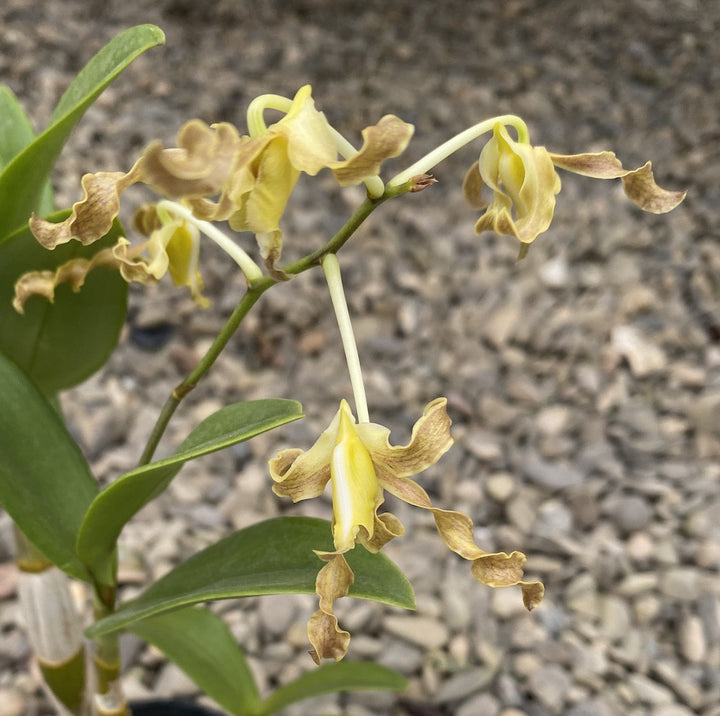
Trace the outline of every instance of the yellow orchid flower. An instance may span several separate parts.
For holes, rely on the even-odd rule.
[[[202,293],[203,284],[198,268],[199,243],[200,235],[195,225],[181,218],[171,217],[162,222],[155,219],[156,228],[152,230],[147,241],[140,245],[134,246],[124,237],[119,238],[114,246],[101,250],[90,259],[80,258],[71,259],[53,271],[35,271],[24,274],[15,284],[14,309],[23,314],[25,302],[31,295],[40,295],[53,303],[56,286],[67,283],[75,293],[82,287],[88,272],[99,267],[118,269],[125,280],[149,284],[155,283],[168,273],[175,285],[188,287],[195,302],[202,307],[208,307],[211,303]],[[148,210],[155,216],[154,207],[148,207],[140,212],[147,222]]]
[[[330,126],[324,114],[315,109],[309,84],[298,90],[284,117],[254,137],[243,136],[228,122],[210,126],[197,119],[188,121],[177,133],[177,147],[166,148],[159,142],[151,143],[128,172],[100,172],[82,177],[83,199],[75,203],[67,219],[55,224],[33,215],[29,225],[38,242],[48,249],[75,239],[86,246],[105,236],[120,211],[120,195],[133,184],[144,183],[168,199],[180,200],[198,222],[228,220],[234,231],[254,231],[267,267],[275,278],[287,278],[276,266],[283,245],[279,223],[289,197],[302,171],[312,176],[328,167],[342,186],[357,184],[377,174],[383,160],[401,154],[413,133],[413,126],[389,114],[362,132],[364,145],[346,159],[338,159],[338,146],[349,147]],[[78,291],[88,270],[100,265],[114,266],[107,252],[89,264],[76,260],[61,268],[50,278],[49,272],[36,272],[21,278],[16,304],[21,306],[32,293],[50,297],[58,283],[69,282]],[[161,244],[172,252],[179,243],[179,234],[170,242],[168,228],[162,237],[153,235],[150,242],[133,249],[124,244],[117,246],[116,257],[126,280],[146,281],[157,277],[156,265],[152,266],[152,259],[163,260],[157,253]],[[196,302],[206,305],[195,268],[185,267],[181,276],[177,261],[169,261],[168,268],[174,280],[189,286]],[[250,280],[262,273],[243,250],[216,236],[212,238],[230,253]],[[138,254],[144,250],[152,255],[148,273],[139,267]],[[183,234],[186,245],[185,258],[192,263],[197,254],[195,247],[189,254],[188,234]],[[181,231],[189,231],[189,220]]]
[[[384,116],[378,124],[363,130],[364,145],[356,154],[345,160],[338,160],[338,141],[324,114],[315,108],[310,85],[305,85],[298,90],[285,116],[240,148],[229,194],[236,210],[228,219],[230,225],[235,231],[254,231],[269,270],[273,272],[282,248],[282,233],[279,227],[280,219],[301,172],[314,176],[323,168],[330,168],[341,186],[358,184],[379,172],[381,162],[385,159],[397,156],[405,149],[413,132],[412,126],[391,115]]]
[[[514,236],[527,245],[550,226],[554,211],[555,195],[560,191],[561,183],[555,167],[593,178],[611,179],[621,178],[627,197],[643,210],[654,213],[665,213],[676,207],[685,198],[685,192],[666,191],[655,183],[650,162],[635,170],[625,170],[613,152],[590,153],[574,155],[553,154],[544,148],[513,140],[504,124],[498,123],[493,126],[493,135],[481,152],[479,159],[466,174],[463,186],[464,196],[473,207],[487,209],[477,222],[475,228],[476,234],[487,230]],[[489,206],[481,194],[485,185],[494,193]]]
[[[335,552],[316,552],[326,563],[317,575],[316,588],[319,598],[319,609],[308,622],[308,635],[313,648],[312,656],[319,663],[322,658],[342,659],[348,647],[350,635],[339,628],[333,609],[334,600],[346,595],[353,580],[353,574],[343,555],[358,543],[376,553],[390,540],[405,533],[401,522],[391,513],[377,514],[386,490],[407,503],[432,512],[440,536],[449,548],[472,563],[471,572],[480,582],[495,587],[520,584],[526,608],[532,609],[541,601],[544,591],[542,583],[522,581],[525,558],[522,553],[486,553],[474,543],[472,520],[463,513],[435,508],[424,489],[410,478],[435,463],[451,447],[450,420],[447,414],[445,397],[430,402],[413,428],[410,442],[404,446],[390,445],[388,428],[372,423],[356,423],[348,404],[343,400],[332,422],[308,451],[296,449],[283,450],[270,463],[270,472],[275,484],[272,489],[277,495],[289,497],[295,502],[321,495],[329,481],[332,487],[333,516],[332,529]]]

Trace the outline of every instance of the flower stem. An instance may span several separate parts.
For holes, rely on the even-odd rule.
[[[196,218],[188,208],[176,202],[168,200],[162,200],[157,203],[158,210],[167,212],[183,218],[194,225],[204,234],[224,250],[238,265],[245,275],[249,283],[259,279],[263,274],[261,269],[246,252],[212,223]]]
[[[247,120],[248,131],[251,138],[255,138],[266,132],[267,126],[262,115],[266,109],[274,109],[287,114],[292,106],[292,100],[284,96],[273,94],[265,94],[257,97],[250,102],[247,111]]]
[[[269,276],[264,275],[250,282],[247,291],[208,350],[196,366],[172,392],[163,406],[139,461],[138,465],[144,465],[150,462],[170,420],[183,398],[190,392],[209,369],[218,357],[247,314],[265,291],[279,282]],[[402,193],[395,188],[386,190],[382,197],[375,199],[366,198],[337,233],[320,249],[282,268],[285,274],[296,275],[320,264],[324,256],[335,252],[344,245],[363,222],[377,207],[387,199]]]
[[[351,381],[358,421],[360,423],[369,423],[369,414],[357,347],[343,287],[339,263],[336,253],[329,253],[322,260],[322,268],[327,282],[343,345]]]
[[[388,187],[398,186],[418,175],[427,173],[431,169],[459,149],[483,134],[493,129],[496,124],[500,124],[513,126],[518,133],[518,142],[529,143],[529,135],[527,126],[521,118],[515,115],[503,115],[485,120],[459,133],[436,148],[409,167],[391,179],[388,183]]]
[[[269,277],[263,277],[250,286],[228,320],[203,357],[195,367],[178,386],[176,386],[168,397],[153,428],[138,465],[144,465],[150,462],[166,428],[172,416],[183,398],[194,388],[198,381],[208,370],[218,357],[246,315],[259,298],[275,281]]]

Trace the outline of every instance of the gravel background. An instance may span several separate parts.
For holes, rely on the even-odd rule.
[[[269,1],[6,1],[0,11],[0,79],[12,87],[41,128],[69,80],[94,51],[127,25],[154,21],[166,31],[168,44],[141,57],[88,113],[60,162],[55,179],[61,205],[76,200],[84,171],[128,169],[133,156],[153,137],[171,142],[185,118],[243,123],[247,102],[264,91],[291,95],[307,81],[330,121],[351,138],[389,111],[416,125],[416,136],[398,168],[466,126],[491,115],[515,111],[528,121],[534,141],[561,153],[613,148],[629,167],[653,159],[659,184],[690,190],[685,204],[664,218],[644,214],[625,202],[619,184],[565,175],[554,224],[519,265],[513,240],[472,233],[476,214],[461,200],[461,179],[480,143],[437,167],[438,186],[385,206],[372,217],[340,255],[366,376],[372,417],[403,441],[427,401],[448,395],[457,446],[421,480],[438,503],[470,513],[484,548],[526,551],[530,573],[546,582],[546,602],[529,616],[516,589],[493,591],[473,582],[466,564],[445,549],[426,514],[392,505],[409,532],[386,549],[414,582],[419,607],[414,615],[350,599],[337,604],[341,622],[354,633],[349,658],[375,659],[408,674],[409,693],[337,695],[287,711],[285,715],[530,716],[720,715],[720,349],[718,212],[720,115],[720,3],[697,0],[533,0]],[[273,396],[301,399],[308,419],[240,447],[187,466],[165,495],[139,515],[122,537],[130,558],[123,568],[129,596],[144,579],[131,555],[142,552],[155,576],[231,530],[275,514],[330,514],[327,500],[288,505],[272,495],[265,462],[281,446],[309,446],[350,388],[320,272],[310,272],[267,294],[214,369],[179,412],[163,449],[168,450],[201,418],[231,400]],[[242,283],[223,255],[205,246],[202,267],[214,308],[200,314],[184,294],[165,286],[134,291],[126,339],[101,373],[63,398],[72,428],[103,480],[130,468],[164,398],[201,353],[241,295]],[[311,668],[303,627],[315,601],[308,595],[220,604],[265,689]],[[37,686],[17,611],[6,516],[0,517],[0,714],[51,714]],[[362,198],[358,190],[339,191],[326,176],[300,185],[284,220],[288,260],[322,244]],[[127,640],[129,694],[194,694],[192,684],[156,653]]]

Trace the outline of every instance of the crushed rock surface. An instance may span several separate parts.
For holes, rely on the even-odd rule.
[[[668,216],[645,215],[625,201],[619,185],[564,174],[554,222],[519,264],[512,239],[472,232],[476,214],[461,198],[461,179],[482,145],[477,143],[436,167],[437,186],[380,207],[340,254],[374,421],[390,426],[396,442],[405,442],[425,403],[447,394],[457,445],[440,463],[419,478],[436,503],[470,513],[483,549],[526,552],[528,575],[545,581],[547,598],[531,615],[524,611],[517,588],[493,591],[473,581],[467,564],[445,549],[426,514],[392,503],[408,532],[385,550],[413,581],[419,606],[415,614],[353,600],[338,602],[339,621],[354,633],[348,658],[376,660],[407,675],[408,693],[335,695],[285,710],[285,714],[516,716],[720,715],[720,260],[718,192],[720,185],[720,4],[695,0],[586,0],[474,2],[272,0],[268,3],[111,0],[5,0],[0,11],[0,73],[41,128],[64,88],[87,59],[116,33],[133,24],[153,21],[165,30],[168,44],[139,58],[88,112],[62,157],[54,177],[60,206],[79,199],[79,177],[87,171],[126,170],[140,149],[156,137],[170,143],[186,118],[243,123],[250,99],[265,92],[289,95],[311,82],[318,106],[348,138],[389,112],[415,124],[417,132],[397,170],[465,127],[495,114],[514,112],[527,119],[534,142],[561,154],[612,148],[629,168],[652,159],[659,184],[689,191],[686,203]],[[123,534],[125,597],[140,591],[149,571],[154,577],[235,529],[277,514],[331,516],[328,499],[292,505],[273,496],[265,462],[284,446],[308,447],[351,390],[323,278],[316,270],[268,292],[211,371],[178,412],[161,449],[167,454],[199,420],[233,400],[288,396],[303,402],[306,419],[239,447],[187,465],[165,494],[139,514]],[[71,429],[103,482],[132,467],[163,400],[199,357],[242,294],[242,278],[219,251],[203,246],[202,268],[213,308],[202,314],[172,286],[133,289],[125,338],[102,372],[62,397]],[[313,668],[306,651],[305,621],[315,608],[312,595],[218,603],[265,690]],[[54,714],[41,691],[18,616],[8,517],[0,515],[0,716]],[[362,199],[359,190],[340,190],[323,174],[298,186],[283,221],[288,261],[323,245]],[[183,673],[128,637],[126,687],[131,696],[197,693]]]

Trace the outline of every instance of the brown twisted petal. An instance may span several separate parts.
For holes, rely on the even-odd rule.
[[[688,192],[668,191],[658,186],[655,182],[651,162],[647,162],[644,166],[628,173],[621,178],[625,192],[629,199],[643,210],[651,213],[660,214],[669,212],[683,201]]]
[[[347,186],[357,184],[367,178],[378,174],[383,160],[397,156],[403,152],[414,132],[414,127],[393,115],[384,115],[377,124],[365,128],[362,132],[364,142],[362,147],[355,155],[344,161],[332,162],[328,164],[341,186]]]
[[[118,262],[112,252],[112,247],[100,251],[90,259],[80,258],[72,259],[58,267],[55,271],[48,270],[28,272],[22,275],[15,283],[15,295],[13,301],[13,307],[19,313],[24,314],[24,306],[29,297],[35,295],[41,296],[52,303],[54,300],[55,288],[61,284],[68,284],[73,292],[79,292],[85,281],[87,274],[92,270],[100,266],[114,268],[118,268]]]
[[[140,254],[146,244],[138,246],[131,246],[129,241],[124,238],[120,238],[112,250],[114,256],[117,260],[119,269],[122,276],[127,282],[136,282],[148,285],[155,284],[167,271],[168,264],[167,255],[163,252],[148,262]]]
[[[396,537],[401,536],[405,533],[404,527],[399,519],[390,513],[383,513],[374,517],[373,536],[369,538],[366,529],[360,529],[357,536],[357,541],[372,553],[377,553],[390,541]]]
[[[151,234],[162,227],[162,223],[158,215],[156,204],[145,204],[136,211],[133,217],[133,228],[141,234],[147,236]]]
[[[668,191],[657,185],[654,179],[651,161],[634,170],[626,170],[613,152],[605,152],[568,155],[549,154],[556,167],[585,176],[604,179],[622,178],[624,190],[629,199],[643,210],[657,214],[669,212],[685,199],[686,192]]]
[[[154,142],[146,148],[139,161],[143,181],[164,195],[173,198],[203,197],[220,193],[225,186],[235,166],[236,151],[247,138],[241,138],[234,126],[226,122],[210,126],[196,118],[186,123],[177,134],[177,148],[164,148],[160,142]]]
[[[410,440],[407,445],[391,445],[389,441],[390,431],[383,426],[371,423],[361,423],[356,426],[357,433],[371,454],[378,478],[382,484],[382,476],[388,473],[402,477],[413,475],[423,471],[437,462],[440,458],[454,443],[450,431],[451,421],[447,413],[447,399],[442,397],[433,400],[425,408],[423,414],[414,424]]]
[[[400,499],[410,504],[432,512],[439,533],[445,543],[450,549],[464,558],[472,562],[471,572],[476,579],[492,587],[520,585],[524,604],[529,611],[540,603],[544,594],[544,586],[539,582],[527,582],[522,580],[523,574],[522,566],[527,558],[521,552],[514,552],[509,555],[505,553],[488,553],[479,548],[474,541],[472,520],[463,513],[433,507],[427,493],[415,482],[407,478],[391,477],[384,476],[383,487]]]
[[[498,206],[495,201],[486,212],[477,221],[474,228],[475,233],[479,234],[485,231],[492,231],[497,234],[514,236],[516,239],[522,240],[519,234],[514,220],[509,210],[506,207]]]
[[[79,241],[84,245],[88,245],[104,236],[110,229],[119,211],[119,196],[128,187],[139,180],[136,164],[127,174],[120,172],[102,172],[84,175],[81,182],[84,192],[84,198],[73,205],[71,213],[65,220],[59,223],[51,223],[33,214],[29,223],[32,232],[40,244],[49,249],[74,239]]]
[[[318,665],[325,658],[332,658],[338,661],[342,659],[347,651],[351,635],[338,627],[338,621],[333,612],[334,601],[347,595],[350,586],[354,581],[354,575],[342,554],[317,552],[319,556],[327,562],[319,572],[316,579],[316,591],[319,597],[319,610],[312,615],[307,625],[308,637],[314,649],[309,653]]]
[[[329,460],[315,459],[315,453],[311,453],[312,448],[306,452],[300,449],[286,449],[279,452],[277,456],[269,461],[269,468],[272,479],[276,482],[272,488],[275,494],[288,497],[294,502],[318,496],[322,494],[327,483],[330,479],[330,469]]]

